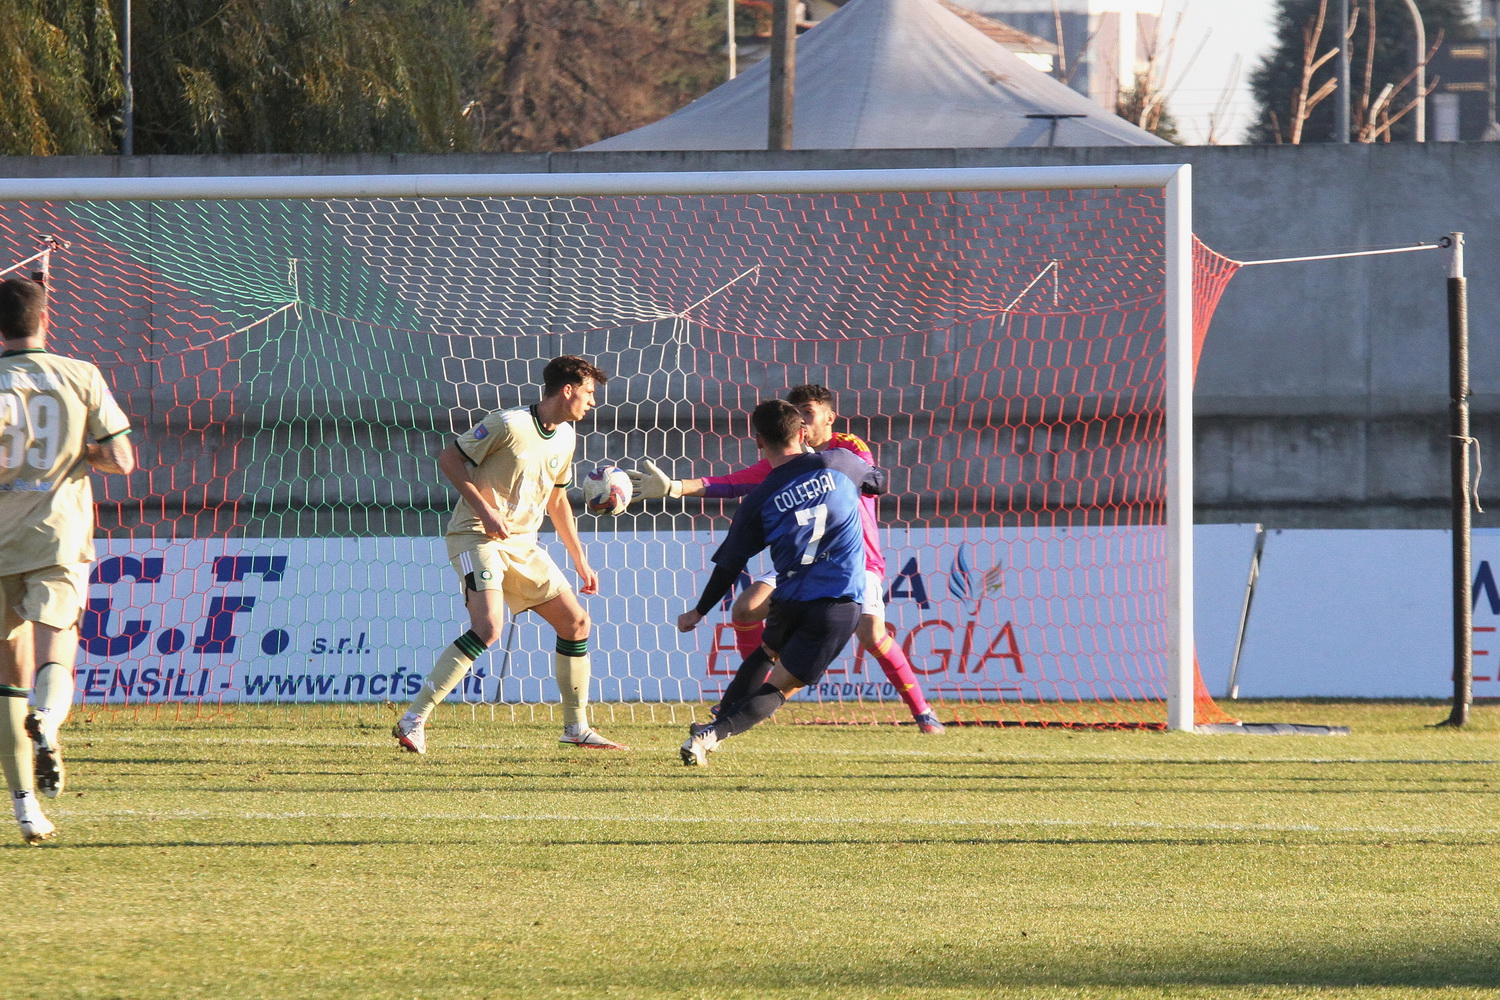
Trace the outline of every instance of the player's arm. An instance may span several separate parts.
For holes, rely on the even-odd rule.
[[[440,453],[437,460],[439,470],[479,518],[486,536],[498,539],[506,539],[510,533],[499,512],[489,501],[474,481],[471,474],[473,462],[455,443],[448,443]]]
[[[769,464],[763,460],[750,467],[723,476],[676,480],[670,478],[650,460],[645,460],[643,469],[625,470],[631,481],[633,497],[637,499],[652,499],[684,497],[733,498],[746,495],[762,482],[771,471]]]
[[[691,632],[731,590],[740,573],[753,555],[765,548],[766,542],[763,525],[754,501],[749,501],[738,509],[723,542],[712,558],[715,567],[695,606],[681,614],[676,621],[680,632]]]
[[[129,475],[136,470],[136,454],[127,429],[105,440],[87,444],[84,449],[84,458],[94,470],[104,473]]]
[[[87,436],[93,440],[84,446],[83,459],[96,471],[113,474],[131,474],[136,468],[135,452],[130,436],[130,425],[128,419],[108,388],[101,372],[96,367],[92,372],[92,380],[84,396],[88,411],[86,426]]]
[[[572,508],[564,486],[554,486],[546,505],[546,510],[559,538],[568,552],[581,579],[580,594],[598,594],[599,577],[587,560],[577,530]]]

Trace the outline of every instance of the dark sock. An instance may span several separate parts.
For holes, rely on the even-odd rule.
[[[755,693],[736,703],[726,706],[713,728],[720,739],[741,734],[773,715],[788,700],[782,692],[769,683],[763,683]]]
[[[771,661],[764,648],[760,647],[743,660],[735,675],[727,686],[720,700],[721,710],[727,710],[759,688],[765,682],[771,667]]]

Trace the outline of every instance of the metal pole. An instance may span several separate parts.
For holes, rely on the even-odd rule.
[[[727,78],[731,80],[737,76],[737,45],[735,29],[735,6],[736,0],[726,0],[727,22],[727,38],[728,72]]]
[[[1414,37],[1414,59],[1417,102],[1415,107],[1414,142],[1424,142],[1426,137],[1426,116],[1425,112],[1426,100],[1426,80],[1425,67],[1427,46],[1424,26],[1420,10],[1414,0],[1404,0],[1413,21]]]
[[[123,129],[120,154],[128,156],[133,154],[133,90],[132,67],[132,0],[123,0],[123,58],[122,62],[124,94],[123,98],[122,117]]]
[[[768,150],[789,150],[793,148],[795,57],[795,0],[774,0],[772,36],[770,58],[770,77]]]
[[[1256,533],[1234,651],[1231,664],[1227,688],[1227,697],[1231,700],[1237,700],[1239,696],[1239,667],[1251,612],[1266,540],[1266,532],[1263,525],[1255,524]]]
[[[1500,125],[1497,125],[1497,36],[1500,36],[1500,0],[1490,0],[1488,21],[1487,62],[1487,127],[1484,140],[1494,140],[1500,137]]]
[[[1467,724],[1472,697],[1472,632],[1471,517],[1469,401],[1469,368],[1466,290],[1463,266],[1463,233],[1452,233],[1450,274],[1447,284],[1449,335],[1450,399],[1450,452],[1452,507],[1453,635],[1453,674],[1454,690],[1451,714],[1444,724],[1457,727]]]
[[[1348,143],[1350,139],[1350,86],[1349,29],[1349,0],[1335,0],[1337,11],[1338,49],[1334,141],[1340,143]]]

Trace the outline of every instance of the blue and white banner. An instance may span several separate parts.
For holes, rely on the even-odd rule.
[[[405,701],[415,693],[439,651],[467,629],[458,582],[436,538],[123,540],[101,544],[83,625],[78,685],[86,701]],[[888,530],[887,620],[930,696],[965,700],[1142,697],[1159,688],[1165,639],[1160,528],[940,529]],[[677,633],[675,617],[697,600],[717,538],[705,532],[634,533],[584,534],[585,548],[601,578],[601,594],[581,598],[594,623],[591,645],[595,699],[655,701],[715,697],[738,665],[726,607],[692,634]],[[513,620],[453,697],[469,701],[555,701],[552,634],[536,615]],[[852,647],[804,698],[894,698],[876,663]],[[545,545],[571,577],[571,566],[562,547],[543,535]]]

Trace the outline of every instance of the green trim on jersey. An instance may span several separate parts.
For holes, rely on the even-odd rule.
[[[103,444],[115,439],[121,436],[130,434],[132,432],[129,427],[114,434],[108,435],[102,438],[97,439],[96,443]]]
[[[44,348],[24,348],[22,349],[10,349],[0,353],[0,357],[9,357],[27,354],[42,353],[50,353]]]
[[[537,404],[532,404],[528,408],[538,434],[545,440],[549,440],[558,432],[556,427],[549,431],[544,428],[542,423],[539,418],[537,411]]]

